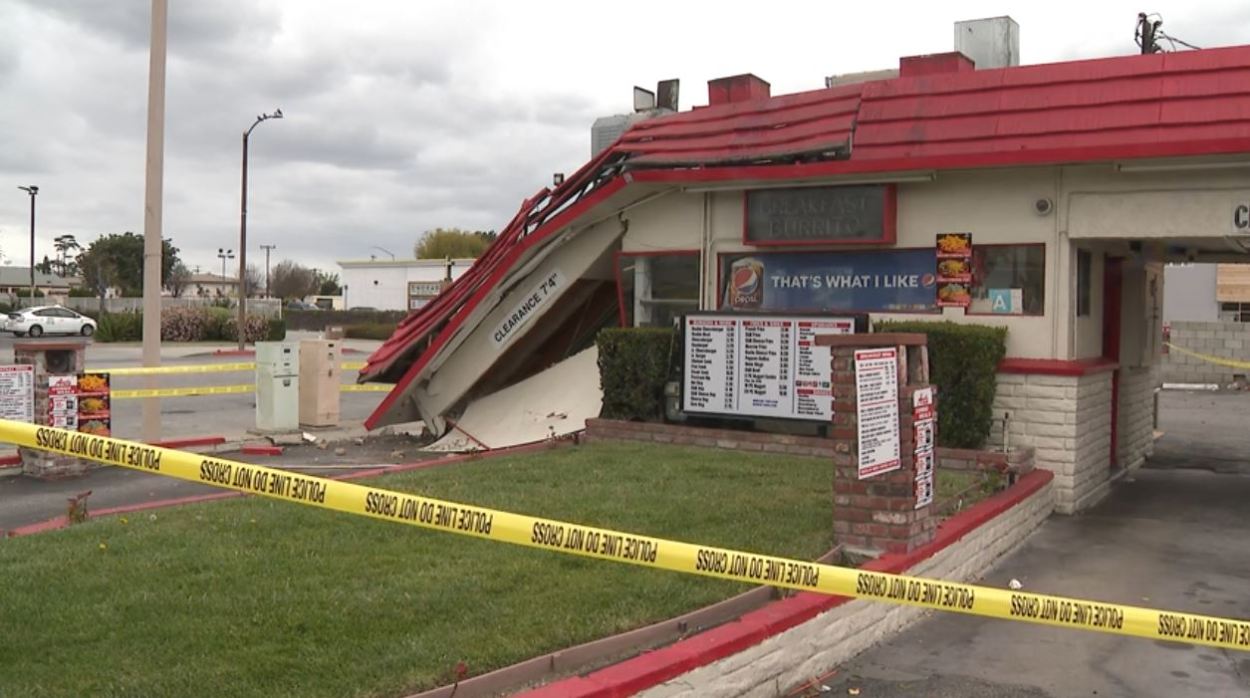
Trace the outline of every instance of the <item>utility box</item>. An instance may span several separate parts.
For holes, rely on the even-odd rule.
[[[298,413],[299,391],[299,350],[296,342],[257,342],[256,347],[256,427],[258,431],[267,432],[296,431],[299,425]]]
[[[341,342],[333,339],[307,339],[301,341],[299,347],[299,425],[306,427],[331,427],[338,426],[340,419]]]

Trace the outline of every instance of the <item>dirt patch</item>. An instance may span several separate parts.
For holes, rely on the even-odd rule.
[[[404,434],[390,434],[335,441],[321,441],[285,446],[281,456],[262,456],[235,451],[222,453],[223,458],[260,464],[291,468],[303,466],[313,466],[317,469],[332,469],[339,465],[345,469],[363,466],[381,466],[444,458],[444,453],[433,453],[419,450],[430,443],[432,439]]]

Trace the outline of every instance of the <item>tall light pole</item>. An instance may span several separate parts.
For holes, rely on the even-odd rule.
[[[242,141],[242,180],[239,267],[238,350],[245,350],[246,304],[247,293],[246,282],[246,250],[247,246],[246,233],[247,209],[248,153],[249,140],[251,132],[262,122],[269,119],[280,119],[284,117],[280,108],[271,114],[262,113],[243,134]]]
[[[226,260],[234,258],[233,250],[230,250],[219,248],[217,256],[221,261],[222,269],[221,278],[222,276],[223,285],[226,278],[225,267],[226,269]]]
[[[276,249],[276,244],[263,244],[259,246],[265,250],[266,259],[265,266],[265,297],[270,298],[270,254],[273,249]]]
[[[27,192],[30,199],[30,244],[29,295],[32,300],[32,307],[35,294],[35,227],[36,197],[40,188],[34,184],[28,186],[19,186],[18,188]]]
[[[168,0],[151,0],[149,83],[147,113],[144,208],[142,361],[145,367],[160,366],[161,350],[160,330],[163,241],[163,186]],[[160,398],[143,398],[142,411],[142,435],[150,442],[159,439],[161,430]],[[154,374],[144,378],[144,388],[155,389],[159,379]]]
[[[394,254],[388,250],[379,246],[372,246],[371,249],[375,249],[383,252],[389,255],[394,262],[396,258]]]

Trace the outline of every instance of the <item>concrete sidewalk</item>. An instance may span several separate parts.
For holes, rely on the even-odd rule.
[[[1245,515],[1250,497],[1250,430],[1245,429],[1250,394],[1164,394],[1159,427],[1167,432],[1149,466],[1120,481],[1107,501],[1082,516],[1052,518],[1019,551],[1001,561],[983,582],[1005,588],[1012,578],[1022,581],[1025,590],[1217,616],[1250,619],[1250,598],[1245,581],[1250,578],[1250,517]],[[841,668],[828,695],[846,695],[849,688],[858,688],[860,696],[1100,696],[1250,696],[1250,653],[950,614],[935,615]]]

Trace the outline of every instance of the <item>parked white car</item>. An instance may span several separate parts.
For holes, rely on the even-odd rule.
[[[62,306],[45,306],[24,309],[10,313],[4,318],[2,330],[13,332],[18,338],[28,334],[32,337],[39,337],[48,334],[68,334],[90,336],[96,331],[96,321]]]

